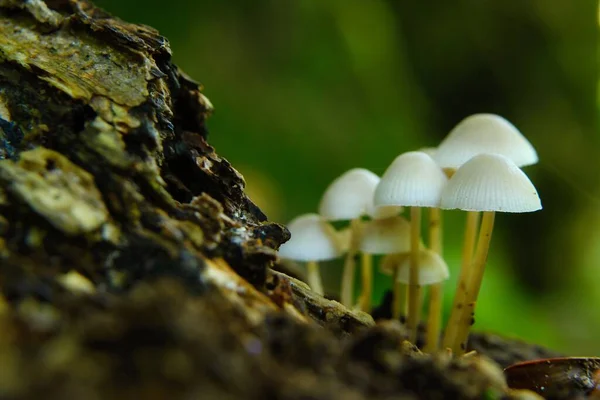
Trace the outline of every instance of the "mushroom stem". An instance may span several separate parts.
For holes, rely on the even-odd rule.
[[[465,308],[466,292],[471,275],[471,265],[477,234],[477,229],[479,222],[480,213],[476,211],[468,211],[466,218],[465,231],[462,252],[462,261],[460,274],[450,316],[448,321],[443,339],[442,348],[452,348],[456,338],[463,312]]]
[[[441,209],[437,208],[429,208],[429,248],[433,251],[440,255],[442,254],[442,213]]]
[[[430,286],[429,291],[429,304],[427,326],[427,333],[425,351],[431,353],[438,350],[441,325],[441,320],[443,296],[443,284],[439,283]],[[441,231],[442,219],[441,210],[438,208],[431,208],[429,211],[429,248],[441,256],[442,254],[442,229]]]
[[[363,252],[361,254],[361,269],[362,273],[361,275],[362,279],[360,309],[366,312],[370,312],[371,308],[372,286],[373,277],[372,258],[371,254]]]
[[[324,291],[321,278],[318,262],[314,261],[310,261],[306,263],[307,269],[307,278],[308,284],[312,291],[322,296],[324,295]]]
[[[358,250],[360,238],[360,218],[357,218],[350,221],[350,243],[347,251],[343,270],[340,294],[340,300],[342,304],[349,308],[353,308],[353,302],[354,280],[356,260],[355,260]]]
[[[420,294],[421,288],[419,284],[419,253],[421,218],[421,207],[411,207],[411,233],[410,242],[411,246],[408,294],[408,306],[407,327],[409,330],[410,340],[413,344],[416,343],[418,322],[419,324],[420,311],[419,307],[420,303]]]
[[[453,349],[458,356],[465,353],[470,328],[474,321],[474,312],[476,302],[482,283],[494,225],[495,215],[495,211],[485,211],[482,218],[478,242],[471,269],[471,275],[466,292],[467,294],[463,315],[461,319],[459,328]]]

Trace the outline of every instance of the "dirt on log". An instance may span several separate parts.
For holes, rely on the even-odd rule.
[[[0,398],[63,398],[85,399],[118,398],[292,399],[480,398],[484,395],[505,396],[506,390],[500,367],[485,358],[452,359],[445,354],[427,357],[408,344],[400,322],[375,323],[370,315],[347,310],[338,303],[313,294],[304,283],[272,270],[278,262],[276,250],[290,235],[283,226],[270,222],[245,194],[243,177],[208,144],[205,122],[213,108],[199,86],[172,63],[168,41],[151,27],[125,23],[84,0],[0,0]],[[546,350],[480,335],[473,341],[479,351],[504,364],[550,354]]]

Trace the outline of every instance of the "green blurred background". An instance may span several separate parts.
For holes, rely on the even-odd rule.
[[[436,1],[330,0],[321,1],[245,0],[216,1],[98,0],[99,5],[124,19],[153,26],[170,40],[176,64],[201,83],[217,110],[209,122],[210,142],[245,175],[249,194],[273,220],[284,223],[300,213],[315,212],[321,194],[331,180],[351,167],[364,167],[381,174],[398,153],[437,144],[458,121],[475,112],[499,113],[514,123],[538,149],[541,163],[525,170],[539,189],[545,210],[532,214],[499,216],[477,314],[476,329],[493,331],[545,345],[575,355],[600,355],[600,161],[597,96],[598,66],[598,14],[596,1],[578,0],[476,0]],[[454,271],[458,265],[464,214],[452,212],[446,214],[446,256]],[[338,265],[325,271],[329,288],[335,291]],[[455,280],[446,289],[446,307],[450,305]],[[379,279],[376,295],[379,299],[387,281]]]

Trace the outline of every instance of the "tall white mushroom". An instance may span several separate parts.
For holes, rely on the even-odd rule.
[[[483,113],[472,115],[462,120],[448,135],[440,144],[432,157],[446,172],[450,176],[463,164],[475,156],[481,154],[500,154],[512,160],[518,167],[522,167],[538,163],[538,156],[534,148],[515,126],[502,117],[494,114]],[[452,309],[463,309],[465,298],[461,283],[468,279],[472,260],[480,217],[480,213],[476,211],[467,212],[463,245],[461,269],[459,282],[454,299]],[[457,314],[453,312],[447,325],[444,337],[444,348],[454,339],[458,327]]]
[[[453,309],[454,320],[459,322],[456,336],[447,345],[458,354],[462,354],[465,350],[475,304],[481,285],[491,238],[496,212],[522,213],[536,211],[542,208],[540,199],[534,186],[526,175],[507,157],[496,154],[482,154],[474,157],[458,169],[448,183],[442,194],[441,207],[445,209],[457,209],[469,211],[483,211],[479,237],[471,269],[471,274],[458,284],[464,289],[465,297],[465,306],[459,309]]]
[[[408,312],[407,325],[410,331],[413,344],[416,338],[416,329],[418,324],[420,311],[419,307],[420,287],[418,283],[419,269],[419,253],[421,218],[421,207],[439,207],[442,191],[447,182],[447,177],[431,157],[422,152],[407,152],[397,157],[387,169],[375,191],[374,202],[375,206],[411,206],[411,278],[409,286]],[[400,312],[399,307],[393,307],[393,317],[397,318]],[[400,295],[396,290],[394,303],[397,304]]]
[[[332,221],[350,220],[350,237],[343,270],[340,294],[340,302],[350,308],[353,304],[353,300],[355,265],[355,258],[357,254],[360,239],[361,223],[361,217],[365,215],[371,215],[376,218],[382,218],[398,214],[399,210],[393,208],[377,209],[373,204],[373,193],[380,180],[379,176],[366,169],[356,168],[348,171],[337,178],[329,185],[322,197],[319,207],[319,214],[326,219]],[[370,266],[367,259],[362,270],[363,288],[372,281]]]
[[[432,157],[443,168],[456,169],[476,155],[488,153],[499,154],[511,159],[517,165],[522,167],[538,163],[538,156],[533,146],[516,127],[504,118],[494,114],[481,113],[472,115],[462,120],[447,136],[440,144]]]
[[[308,283],[312,290],[321,295],[325,294],[324,293],[318,262],[332,259],[342,256],[342,244],[337,235],[335,229],[318,214],[306,214],[298,217],[291,221],[287,226],[291,234],[290,240],[282,245],[279,250],[279,255],[283,258],[290,259],[295,261],[306,262]]]

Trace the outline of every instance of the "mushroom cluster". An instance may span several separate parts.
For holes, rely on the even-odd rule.
[[[379,270],[392,276],[393,297],[392,318],[405,314],[412,342],[416,342],[417,328],[422,312],[423,287],[428,286],[427,331],[425,350],[431,352],[440,348],[443,282],[449,278],[449,270],[442,253],[442,209],[456,209],[467,211],[460,273],[450,316],[443,335],[441,347],[451,349],[456,355],[464,353],[484,273],[496,212],[522,213],[540,210],[542,206],[536,188],[520,168],[537,163],[538,157],[536,151],[526,138],[508,120],[493,114],[475,114],[462,120],[437,147],[404,153],[396,157],[381,177],[365,169],[352,169],[334,180],[326,190],[321,200],[318,214],[309,214],[296,218],[288,226],[292,236],[279,250],[282,257],[307,263],[307,280],[314,292],[324,294],[317,262],[345,255],[339,300],[348,307],[357,307],[366,312],[370,312],[373,280],[372,255],[383,255]],[[356,304],[354,296],[354,275],[359,252],[361,263],[361,293]],[[426,246],[421,238],[422,208],[427,208],[428,220]],[[330,221],[350,221],[346,230],[335,231]],[[409,220],[400,215],[408,208]]]

